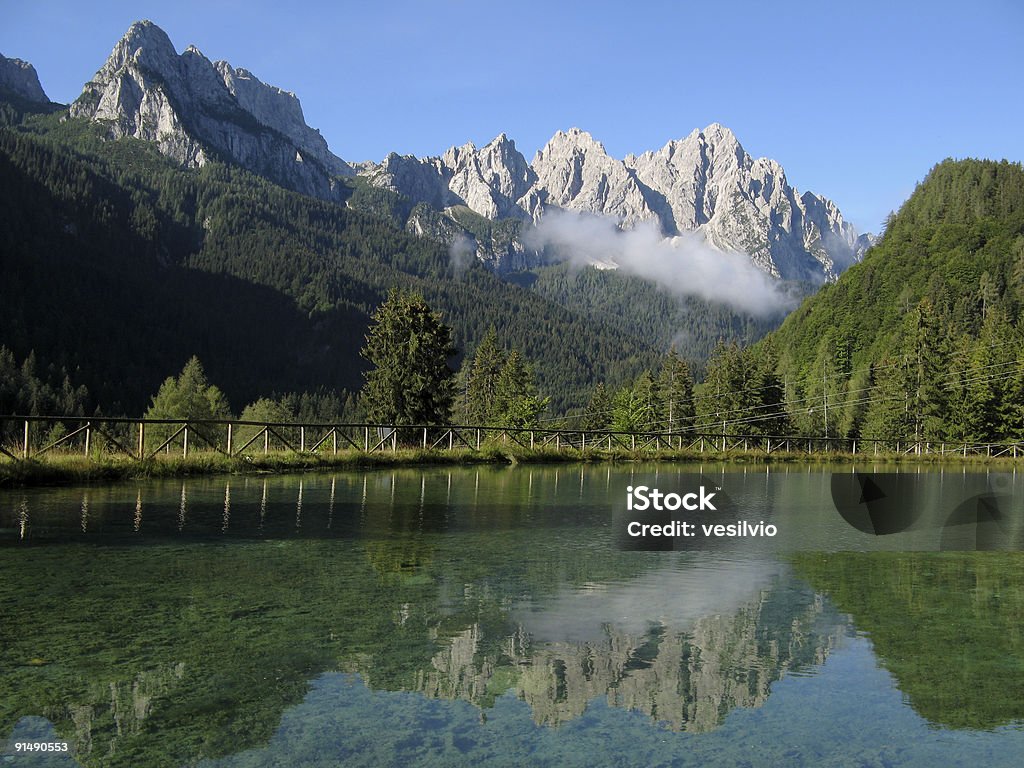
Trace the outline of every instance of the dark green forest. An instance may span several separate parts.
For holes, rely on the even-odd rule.
[[[87,387],[91,403],[109,413],[140,413],[163,379],[197,355],[236,411],[263,395],[324,389],[344,395],[360,389],[367,363],[359,356],[371,314],[393,286],[421,293],[453,328],[459,362],[493,325],[505,346],[515,346],[535,365],[540,385],[556,411],[584,402],[593,380],[625,381],[657,360],[656,346],[619,326],[604,322],[501,279],[478,264],[454,271],[445,245],[406,234],[387,218],[291,193],[237,168],[213,162],[194,172],[180,169],[142,141],[103,141],[99,126],[52,116],[28,116],[23,123],[0,130],[0,203],[7,214],[0,223],[1,304],[0,339],[19,363],[33,353],[48,366],[68,371],[75,386]]]
[[[199,170],[183,170],[142,141],[104,141],[102,127],[57,113],[33,114],[21,103],[0,112],[0,274],[0,405],[5,412],[142,413],[163,381],[197,356],[234,413],[266,397],[294,412],[351,414],[370,367],[361,351],[374,313],[392,288],[416,293],[453,329],[454,370],[473,358],[491,327],[493,349],[514,357],[534,420],[600,427],[866,438],[986,441],[1024,437],[1024,172],[1019,164],[978,160],[946,161],[937,165],[886,227],[880,243],[834,284],[807,298],[766,340],[758,341],[782,319],[749,317],[694,298],[679,298],[642,279],[607,271],[552,265],[502,278],[478,263],[454,264],[446,245],[403,230],[414,208],[395,194],[347,180],[347,207],[294,194],[236,167],[212,161]],[[513,223],[484,221],[462,210],[458,221],[480,236],[500,240],[515,236]],[[458,382],[464,414],[470,375],[465,368]]]
[[[780,430],[818,436],[935,441],[983,441],[1018,440],[1024,437],[1024,176],[1021,164],[978,160],[946,161],[936,166],[897,213],[890,217],[880,243],[836,281],[802,303],[769,338],[745,350],[725,344],[711,360],[702,393],[705,404],[697,426],[720,422],[733,434],[780,434]],[[714,386],[728,397],[715,397]]]

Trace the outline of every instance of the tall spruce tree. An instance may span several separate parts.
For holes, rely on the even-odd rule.
[[[441,424],[450,420],[454,398],[454,371],[446,361],[457,353],[452,341],[452,329],[444,323],[440,314],[431,309],[420,295],[400,289],[391,289],[387,299],[373,314],[371,327],[361,354],[373,366],[366,374],[366,381],[361,393],[362,403],[368,418],[375,422],[392,425]]]
[[[532,367],[524,361],[518,350],[513,349],[508,355],[497,380],[492,419],[492,423],[502,426],[517,427],[528,427],[536,425],[540,415],[548,407],[549,399],[539,397]]]
[[[778,359],[773,342],[769,338],[756,352],[753,381],[754,386],[746,395],[753,403],[745,431],[752,434],[775,435],[788,435],[791,431],[791,423],[787,411],[785,386],[778,372]]]
[[[613,400],[604,383],[600,381],[594,389],[580,421],[580,427],[585,430],[604,430],[609,428],[612,420]]]
[[[463,418],[467,424],[489,424],[494,420],[496,413],[496,399],[500,377],[507,360],[507,354],[499,345],[495,328],[491,325],[474,353],[472,360],[468,365],[468,379],[466,383],[465,411]]]
[[[655,390],[654,381],[649,371],[645,370],[633,383],[620,389],[614,396],[612,414],[612,429],[616,431],[629,432],[642,432],[655,431],[657,422]]]
[[[708,363],[706,375],[698,396],[699,421],[703,431],[720,432],[724,428],[728,434],[740,434],[746,430],[747,405],[745,398],[749,393],[749,361],[743,350],[735,343],[724,344],[720,342]]]
[[[695,417],[694,392],[694,382],[688,365],[678,354],[673,346],[666,357],[655,385],[658,427],[664,431],[677,432],[692,429]]]

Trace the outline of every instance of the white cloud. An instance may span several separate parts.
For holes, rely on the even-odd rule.
[[[556,210],[548,211],[534,228],[524,233],[525,244],[531,248],[544,251],[549,257],[579,265],[614,266],[626,273],[650,280],[679,295],[693,295],[709,301],[723,303],[743,312],[764,315],[791,308],[793,301],[778,281],[755,266],[747,255],[721,251],[709,245],[700,234],[692,233],[664,239],[653,222],[641,224],[630,230],[620,230],[613,218]]]

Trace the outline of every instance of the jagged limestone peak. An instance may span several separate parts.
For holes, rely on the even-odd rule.
[[[50,102],[39,81],[37,72],[32,64],[17,58],[8,58],[0,54],[0,89],[8,91],[19,97],[35,103],[49,104]]]
[[[263,83],[249,71],[221,61],[214,63],[194,46],[189,46],[179,55],[165,32],[149,20],[134,22],[114,47],[110,56],[71,107],[71,116],[105,122],[114,138],[130,136],[156,143],[161,152],[190,167],[203,165],[212,152],[297,191],[328,198],[334,196],[334,176],[354,174],[351,168],[329,150],[321,134],[305,124],[299,101],[293,93]]]

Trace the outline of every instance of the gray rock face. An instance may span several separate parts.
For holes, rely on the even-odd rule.
[[[623,163],[610,157],[602,144],[588,133],[573,127],[568,133],[558,132],[536,155],[532,164],[538,179],[537,198],[543,207],[550,206],[581,212],[609,215],[619,219],[626,228],[643,221],[659,220],[655,208],[659,207],[649,188],[645,189],[639,182],[636,174]],[[534,218],[538,218],[542,210],[535,207],[529,211]]]
[[[391,152],[383,161],[380,166],[369,167],[364,171],[373,185],[397,192],[418,203],[423,202],[439,210],[449,206],[453,197],[448,188],[448,179],[443,166],[437,158],[421,160],[410,155],[400,155]]]
[[[829,282],[862,256],[872,240],[859,235],[830,200],[809,192],[801,195],[788,184],[783,168],[772,159],[751,159],[730,130],[714,123],[682,139],[671,141],[658,151],[616,160],[588,133],[575,128],[555,134],[529,165],[504,134],[478,151],[472,144],[450,149],[441,158],[388,157],[382,166],[365,171],[371,182],[440,209],[461,204],[488,218],[519,218],[536,222],[551,208],[612,216],[626,229],[643,222],[654,222],[666,237],[696,231],[719,250],[746,253],[757,266],[777,278]]]
[[[521,153],[516,150],[514,143],[503,134],[479,150],[471,143],[449,149],[442,157],[421,159],[410,156],[388,155],[378,167],[368,163],[360,168],[360,173],[367,176],[374,185],[405,195],[415,202],[425,202],[438,209],[463,205],[488,218],[520,218],[525,215],[519,199],[532,190],[536,182],[536,175]]]
[[[507,218],[520,216],[521,210],[517,203],[537,182],[536,174],[517,150],[514,143],[502,134],[478,151],[471,142],[459,148],[450,148],[441,159],[442,166],[448,170],[448,188],[453,195],[474,211],[489,218]]]
[[[293,94],[263,83],[246,70],[233,68],[226,62],[212,62],[192,46],[179,55],[164,31],[149,21],[134,23],[70,109],[71,115],[108,123],[113,138],[129,136],[156,143],[162,153],[189,167],[200,167],[213,156],[220,156],[297,191],[321,197],[333,197],[333,177],[355,173],[346,163],[332,154],[320,133],[306,126],[298,100]]]
[[[36,71],[32,64],[16,58],[7,58],[0,54],[0,89],[4,89],[16,95],[29,101],[49,105],[50,101],[41,87]]]

